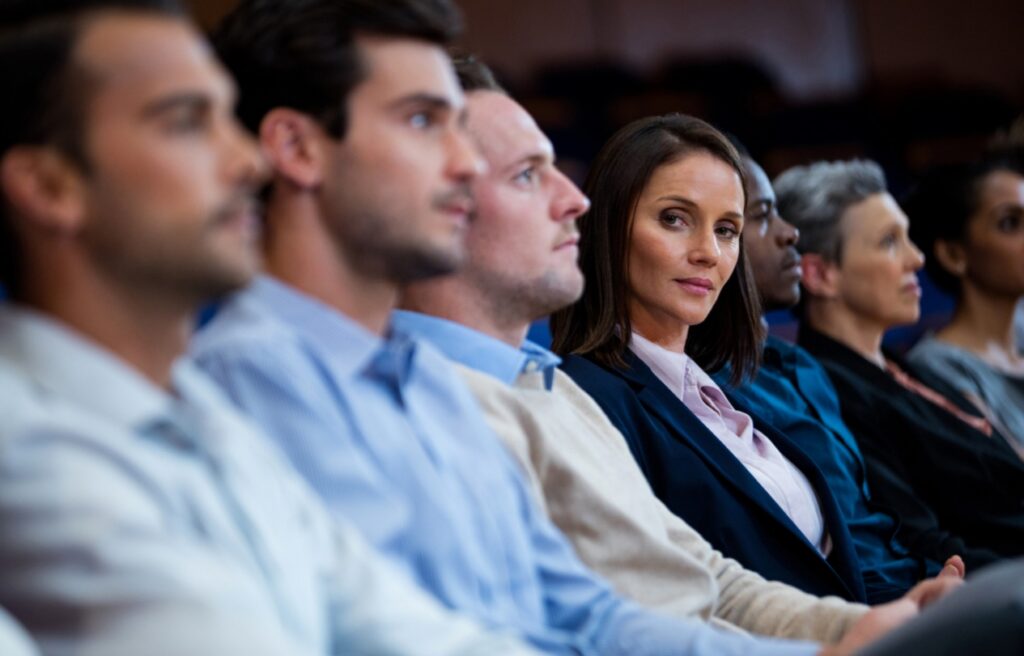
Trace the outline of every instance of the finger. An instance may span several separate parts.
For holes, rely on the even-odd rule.
[[[966,567],[962,558],[958,555],[954,555],[947,559],[942,570],[939,575],[944,576],[954,575],[960,578],[964,578],[966,571]]]

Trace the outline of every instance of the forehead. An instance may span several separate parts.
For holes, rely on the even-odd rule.
[[[698,151],[684,155],[680,159],[663,164],[655,170],[641,194],[641,198],[652,200],[668,195],[683,196],[695,203],[702,205],[727,205],[730,210],[742,215],[743,191],[739,175],[729,164],[706,152]]]
[[[984,178],[982,185],[981,204],[992,204],[1011,203],[1024,204],[1024,176],[1015,172],[1007,170],[999,170],[991,173]]]
[[[226,94],[231,88],[230,82],[213,58],[207,45],[184,20],[155,15],[112,13],[98,17],[90,22],[76,45],[74,56],[76,63],[84,69],[94,85],[93,102],[113,108],[131,109],[156,97],[186,87],[190,90],[215,90]]]
[[[775,194],[773,188],[767,175],[761,166],[756,162],[749,158],[744,158],[743,163],[747,194],[749,203],[767,200],[775,201]]]
[[[492,168],[497,170],[528,157],[539,156],[549,158],[554,156],[553,146],[528,112],[520,105],[505,94],[492,91],[475,91],[468,94],[467,101],[469,130],[480,150]]]
[[[450,59],[442,47],[426,41],[416,39],[361,35],[356,38],[356,44],[362,64],[366,72],[365,78],[357,87],[353,95],[373,103],[391,103],[406,97],[420,94],[444,100],[454,107],[461,108],[464,104],[463,94],[454,73]]]

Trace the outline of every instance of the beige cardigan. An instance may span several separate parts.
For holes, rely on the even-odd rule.
[[[718,552],[691,527],[673,514],[655,497],[623,438],[596,403],[566,375],[557,370],[552,391],[545,390],[541,373],[523,374],[513,388],[488,375],[459,365],[460,371],[478,399],[490,423],[524,469],[537,498],[555,524],[569,537],[583,562],[609,580],[620,593],[648,607],[679,617],[700,617],[714,623],[759,634],[835,643],[868,608],[833,597],[817,598],[782,583],[769,582]]]

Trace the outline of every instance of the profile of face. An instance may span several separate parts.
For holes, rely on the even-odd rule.
[[[461,275],[509,312],[516,312],[518,319],[533,321],[573,302],[582,294],[583,278],[578,266],[578,233],[575,221],[589,208],[589,202],[579,189],[556,167],[552,145],[526,110],[504,93],[483,90],[470,92],[467,98],[469,132],[487,164],[487,171],[472,183],[477,209],[467,234],[467,261]]]
[[[921,291],[917,279],[917,272],[924,265],[924,255],[909,239],[909,220],[889,193],[877,193],[847,208],[840,219],[839,228],[842,242],[840,263],[829,264],[833,278],[831,282],[836,298],[862,322],[883,329],[916,322],[919,316]]]
[[[967,220],[965,238],[962,243],[950,244],[940,258],[941,264],[968,284],[987,294],[1012,298],[1024,297],[1024,176],[1008,170],[997,170],[984,177],[978,186],[978,204],[975,211]]]
[[[454,271],[464,261],[464,236],[473,208],[470,183],[485,167],[465,131],[465,101],[446,52],[440,46],[409,38],[357,37],[357,45],[366,77],[348,97],[348,127],[342,140],[326,139],[328,154],[323,185],[323,213],[348,261],[364,274],[403,283]]]
[[[744,158],[743,162],[747,200],[742,238],[744,247],[762,303],[766,310],[784,309],[796,304],[800,299],[801,259],[796,247],[800,232],[778,214],[775,194],[768,177],[760,166],[750,158]]]
[[[128,14],[112,14],[92,22],[77,43],[72,57],[94,80],[83,109],[83,148],[88,166],[80,173],[80,222],[76,236],[95,267],[123,285],[135,285],[199,301],[231,291],[246,283],[258,269],[258,220],[254,195],[267,170],[254,142],[233,118],[234,87],[199,36],[186,22],[171,18]]]
[[[706,152],[696,151],[657,168],[640,194],[632,217],[627,258],[628,312],[633,328],[648,339],[661,342],[685,335],[688,327],[704,322],[741,257],[740,238],[744,223],[744,193],[740,176],[729,164]]]

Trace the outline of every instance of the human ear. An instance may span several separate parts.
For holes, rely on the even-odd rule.
[[[962,277],[966,274],[967,266],[967,261],[965,249],[961,243],[955,241],[941,240],[937,240],[934,245],[933,250],[933,254],[941,266],[951,274],[957,277]]]
[[[301,189],[314,189],[320,186],[324,177],[325,153],[323,143],[327,136],[316,122],[306,114],[287,108],[275,108],[268,113],[261,122],[259,132],[259,141],[264,154],[271,165],[275,177],[280,177]]]
[[[12,147],[0,161],[0,187],[7,202],[16,216],[43,230],[70,233],[78,229],[85,215],[85,187],[81,171],[63,154],[52,146],[24,146]]]
[[[825,298],[835,298],[838,294],[840,273],[837,265],[828,261],[819,254],[813,253],[802,254],[801,262],[802,274],[801,282],[803,286],[810,295]]]

